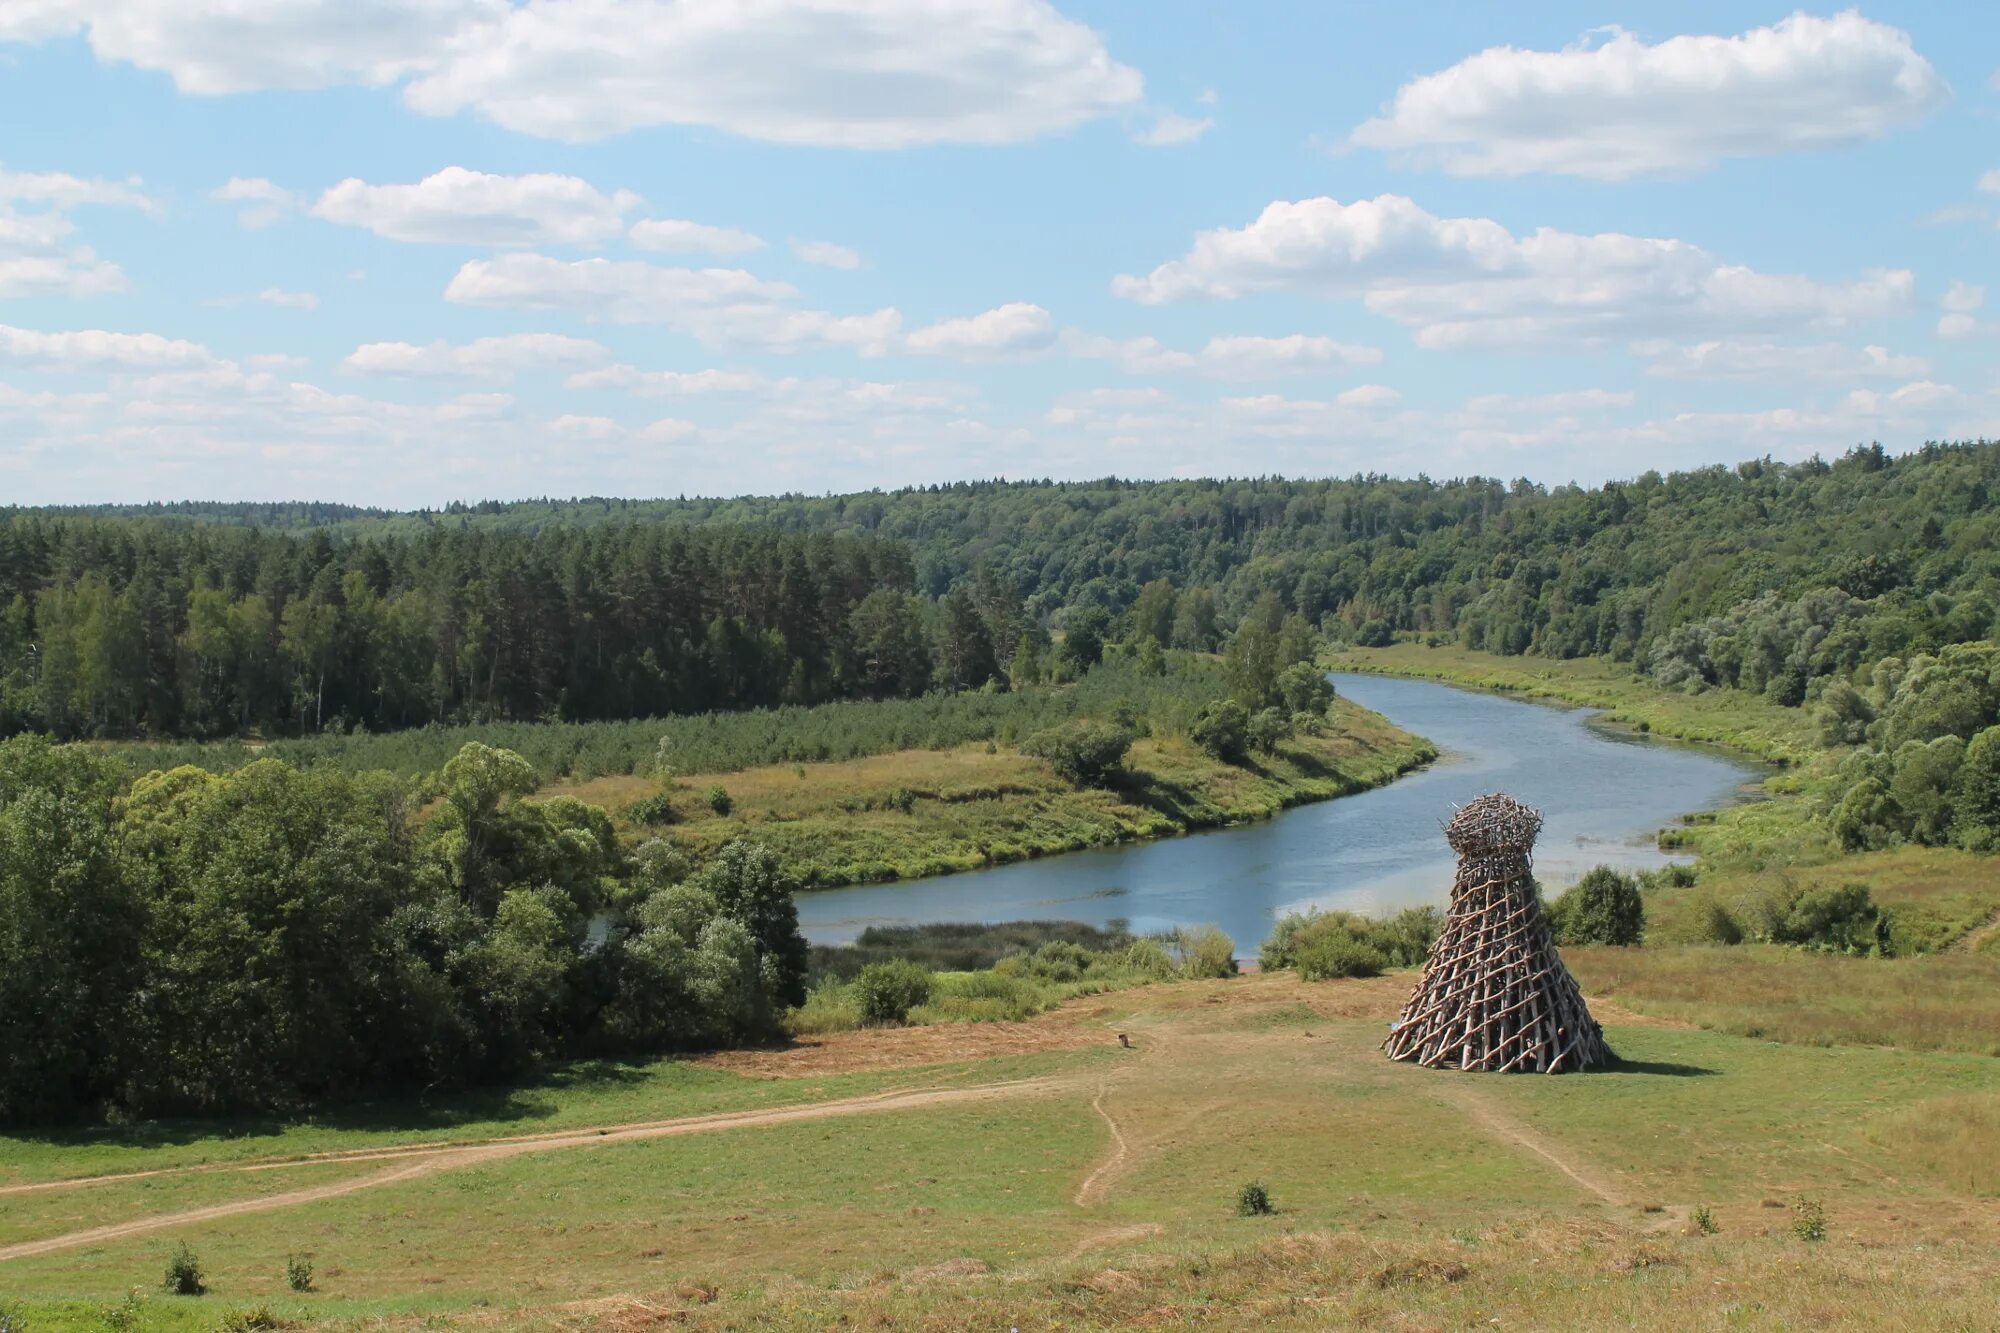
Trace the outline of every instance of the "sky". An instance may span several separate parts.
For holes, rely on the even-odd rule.
[[[1585,483],[1713,463],[2000,435],[2000,5],[1938,3],[1797,11],[1754,4],[1210,4],[1136,0],[0,0],[0,504],[309,498],[404,508],[492,498],[846,491],[987,477],[1479,475]]]

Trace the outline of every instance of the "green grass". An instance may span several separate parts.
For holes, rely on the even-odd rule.
[[[1778,763],[1800,763],[1818,753],[1809,711],[1775,705],[1758,696],[1728,689],[1691,694],[1662,690],[1627,664],[1600,658],[1557,659],[1502,656],[1446,645],[1431,649],[1413,641],[1382,648],[1345,648],[1325,659],[1332,669],[1429,679],[1537,698],[1559,700],[1600,709],[1611,720],[1679,740],[1720,746]]]
[[[736,837],[752,837],[774,849],[810,888],[914,878],[1270,817],[1291,806],[1350,794],[1383,784],[1436,756],[1433,746],[1344,699],[1337,702],[1325,736],[1300,735],[1242,765],[1225,764],[1178,737],[1147,737],[1134,744],[1125,776],[1114,789],[1072,788],[1042,763],[1005,746],[976,744],[943,750],[907,750],[826,764],[790,764],[683,776],[670,791],[674,820],[661,831],[702,857]],[[613,777],[549,788],[619,812],[660,788],[647,778]],[[717,814],[705,795],[715,785],[730,793],[729,814]]]
[[[2000,1295],[1990,1204],[2000,1146],[2000,1061],[1980,1055],[1774,1043],[1710,1031],[1610,1024],[1616,1069],[1559,1078],[1481,1078],[1387,1062],[1377,1048],[1383,1022],[1412,980],[1303,984],[1286,975],[1152,987],[1089,998],[1071,1019],[1107,1034],[1095,1061],[1060,1052],[1008,1057],[979,1077],[1037,1073],[1057,1080],[1038,1095],[496,1159],[289,1209],[0,1264],[0,1277],[41,1333],[96,1329],[95,1307],[135,1285],[152,1287],[175,1239],[188,1239],[210,1273],[210,1297],[147,1297],[148,1328],[211,1329],[227,1311],[266,1301],[283,1317],[344,1329],[471,1325],[491,1329],[824,1328],[1489,1326],[1594,1327],[1644,1321],[1671,1326],[1978,1327]],[[265,1186],[243,1176],[175,1178],[122,1207],[158,1212]],[[1829,1237],[1809,1249],[1790,1235],[1791,1199],[1823,1200]],[[303,1297],[283,1290],[284,1257],[310,1255],[323,1289]],[[1236,1192],[1253,1178],[1269,1186],[1275,1217],[1235,1217]],[[1688,1235],[1695,1205],[1711,1209],[1719,1235]],[[1586,981],[1599,957],[1651,951],[1578,951]],[[1129,1052],[1108,1043],[1113,1026],[1134,1038]]]

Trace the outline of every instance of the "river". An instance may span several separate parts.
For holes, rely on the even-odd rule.
[[[1759,770],[1713,752],[1661,742],[1595,723],[1589,710],[1561,708],[1421,681],[1341,673],[1331,677],[1342,694],[1437,744],[1440,761],[1389,785],[1351,797],[1301,806],[1268,821],[1163,840],[1084,851],[947,876],[811,892],[798,897],[803,933],[815,943],[846,943],[869,925],[949,921],[1078,920],[1100,925],[1119,919],[1141,933],[1206,922],[1218,924],[1248,956],[1285,912],[1317,906],[1378,914],[1412,905],[1445,903],[1454,865],[1440,829],[1458,803],[1500,789],[1543,810],[1547,822],[1536,855],[1537,876],[1552,892],[1601,862],[1629,869],[1658,867],[1671,859],[1656,848],[1656,833],[1684,813],[1730,802]]]

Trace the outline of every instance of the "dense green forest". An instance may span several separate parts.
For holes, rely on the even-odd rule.
[[[386,730],[448,721],[628,718],[856,698],[904,697],[983,684],[1035,633],[1009,590],[981,580],[936,601],[914,596],[907,548],[886,540],[719,526],[694,530],[653,525],[551,529],[534,534],[437,531],[414,538],[336,540],[322,531],[299,537],[252,528],[16,514],[0,520],[0,731],[42,730],[64,738]]]
[[[826,604],[850,618],[871,587],[914,592],[933,623],[955,593],[970,599],[988,623],[996,673],[1011,665],[1021,633],[1094,610],[1122,620],[1112,632],[1211,650],[1264,594],[1338,638],[1437,633],[1488,651],[1632,660],[1670,683],[1738,686],[1802,704],[1808,683],[1889,656],[1991,637],[1999,601],[2000,529],[1990,498],[2000,486],[2000,446],[1981,441],[1893,455],[1876,446],[1788,465],[1765,460],[1580,488],[1474,478],[964,484],[826,497],[494,502],[405,515],[313,505],[184,505],[58,514],[18,511],[0,522],[1,593],[17,599],[10,623],[13,698],[34,694],[21,666],[44,637],[39,602],[100,571],[122,597],[138,567],[100,548],[237,538],[244,550],[295,549],[298,572],[263,589],[246,573],[228,585],[234,598],[256,592],[267,605],[254,616],[283,705],[265,708],[297,730],[312,724],[298,651],[286,665],[284,610],[303,585],[372,551],[413,571],[404,581],[376,578],[378,598],[420,588],[439,616],[438,577],[507,606],[520,626],[486,646],[431,632],[429,661],[394,704],[352,692],[325,713],[380,727],[465,716],[587,717],[919,692],[918,683],[964,684],[987,667],[983,649],[936,676],[890,668],[865,681],[868,645],[935,643],[936,629],[886,615],[840,626],[830,608],[807,633],[772,575],[731,587],[741,595],[622,625],[633,637],[598,643],[602,612],[578,587],[625,613],[618,576],[637,573],[610,553],[720,530],[736,541],[841,540],[859,545],[802,548],[810,576],[867,565]],[[521,649],[550,618],[532,618],[519,594],[538,579],[571,596],[553,622],[571,630],[591,668],[573,684]],[[796,634],[807,651],[736,667],[727,629],[709,646],[717,614],[742,618],[744,641]],[[212,704],[155,731],[223,726],[228,710]],[[151,639],[159,676],[173,650],[187,629],[164,624]],[[39,542],[30,555],[12,555],[28,531],[105,534]],[[617,654],[651,633],[657,661],[647,668]],[[340,576],[317,582],[322,602],[340,602]],[[507,581],[519,565],[547,573]],[[39,720],[17,707],[15,727]]]

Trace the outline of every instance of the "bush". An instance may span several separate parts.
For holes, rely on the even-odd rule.
[[[178,1243],[168,1261],[163,1280],[163,1286],[170,1294],[196,1296],[204,1294],[206,1290],[203,1271],[198,1259],[186,1242]]]
[[[1363,624],[1356,633],[1355,643],[1362,647],[1386,647],[1392,645],[1394,641],[1393,631],[1387,622],[1381,619],[1371,619]]]
[[[1694,1208],[1691,1218],[1692,1227],[1697,1234],[1705,1236],[1717,1234],[1720,1229],[1710,1208],[1704,1204]]]
[[[1335,932],[1323,932],[1301,943],[1296,952],[1295,965],[1301,980],[1314,981],[1381,975],[1388,962],[1383,954],[1366,943]]]
[[[286,1263],[286,1278],[289,1289],[295,1292],[303,1293],[313,1291],[314,1268],[309,1259],[302,1255],[295,1254],[288,1256]]]
[[[1196,745],[1214,758],[1227,763],[1240,763],[1247,755],[1250,716],[1244,706],[1231,698],[1210,702],[1202,707],[1189,733]]]
[[[1251,717],[1246,732],[1246,738],[1251,746],[1265,754],[1275,751],[1279,743],[1293,735],[1289,716],[1275,706],[1261,710]]]
[[[1827,1225],[1823,1207],[1817,1199],[1802,1197],[1794,1201],[1792,1229],[1795,1236],[1805,1242],[1816,1242],[1824,1239],[1827,1233]]]
[[[920,965],[905,959],[865,965],[854,983],[859,1000],[861,1018],[864,1023],[874,1025],[903,1024],[907,1021],[910,1011],[930,999],[933,988],[933,975]]]
[[[1840,886],[1805,890],[1794,898],[1770,931],[1771,940],[1828,952],[1856,954],[1885,951],[1888,923],[1874,903],[1868,885],[1852,882]]]
[[[1440,929],[1441,919],[1436,907],[1407,908],[1389,920],[1373,920],[1344,911],[1293,913],[1281,918],[1260,950],[1260,965],[1266,972],[1297,967],[1303,980],[1315,980],[1333,977],[1375,975],[1390,966],[1412,967],[1423,962]]]
[[[1238,1191],[1236,1202],[1237,1215],[1243,1217],[1266,1216],[1275,1213],[1275,1208],[1264,1185],[1255,1181],[1244,1184]]]
[[[1019,967],[1020,974],[1051,982],[1069,983],[1081,980],[1093,961],[1093,955],[1079,945],[1065,941],[1052,941],[1021,960]]]
[[[10,1305],[0,1305],[0,1333],[27,1333],[29,1326],[26,1316],[21,1313],[17,1307]]]
[[[227,1314],[218,1326],[218,1333],[264,1333],[286,1327],[285,1321],[281,1320],[267,1304]]]
[[[1635,946],[1640,943],[1644,926],[1644,907],[1638,880],[1601,864],[1593,869],[1547,908],[1550,924],[1559,945],[1598,945]]]
[[[725,787],[720,784],[712,785],[706,794],[706,801],[714,813],[719,816],[726,817],[733,811],[733,800]]]
[[[676,818],[669,793],[662,791],[637,798],[625,807],[624,813],[631,822],[648,827],[658,827],[673,823]]]
[[[1196,926],[1175,931],[1175,945],[1179,955],[1182,974],[1191,979],[1216,979],[1238,975],[1234,944],[1229,936],[1213,925]]]
[[[1045,761],[1066,781],[1075,786],[1107,786],[1122,768],[1133,739],[1130,729],[1105,723],[1075,722],[1041,730],[1029,736],[1020,746],[1022,753]]]
[[[1144,938],[1132,942],[1118,957],[1117,966],[1119,971],[1153,980],[1163,980],[1173,977],[1175,970],[1174,960],[1162,943],[1158,939]]]

